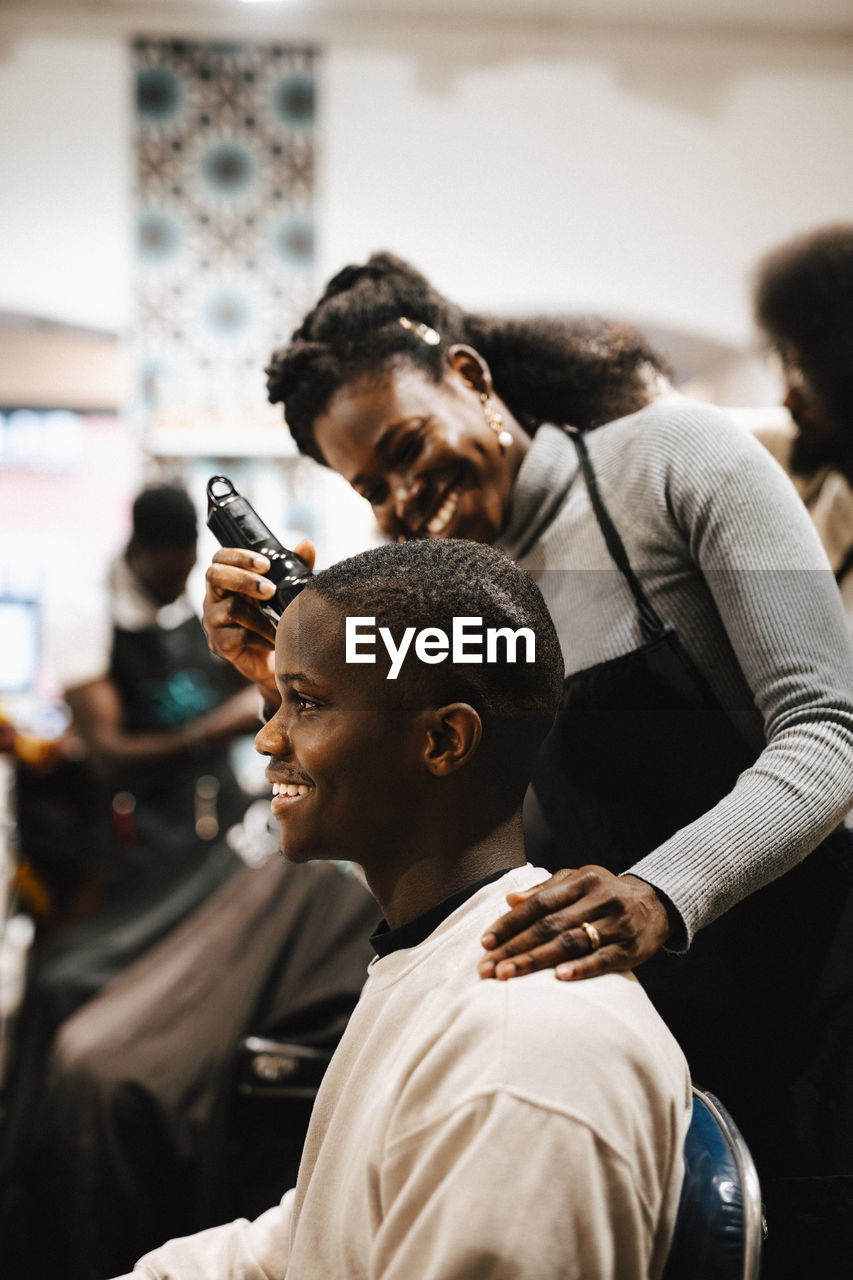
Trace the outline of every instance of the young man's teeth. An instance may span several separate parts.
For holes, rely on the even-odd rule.
[[[309,786],[302,784],[289,784],[273,784],[272,790],[274,796],[283,796],[294,797],[307,795],[311,789]]]
[[[433,536],[440,534],[447,528],[456,510],[461,492],[461,487],[457,486],[449,491],[435,515],[427,524],[427,531]]]

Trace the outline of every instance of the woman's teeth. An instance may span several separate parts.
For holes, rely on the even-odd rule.
[[[449,525],[456,512],[461,492],[461,486],[457,485],[447,493],[441,505],[426,527],[428,532],[432,536],[437,536],[444,532]]]
[[[287,796],[293,798],[306,795],[310,792],[311,787],[304,784],[281,783],[283,784],[273,784],[272,791],[274,797],[281,796]]]

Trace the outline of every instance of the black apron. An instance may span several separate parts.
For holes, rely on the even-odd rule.
[[[602,500],[583,437],[571,431],[594,512],[610,554],[634,596],[643,644],[637,650],[568,676],[553,729],[543,745],[532,784],[550,833],[530,833],[529,858],[554,869],[568,865],[600,864],[618,875],[725,797],[757,755],[735,728],[673,630],[665,626],[646,596]],[[803,1166],[792,1132],[790,1085],[807,1060],[807,1030],[819,975],[850,885],[839,832],[792,871],[752,895],[698,933],[686,954],[663,951],[638,968],[637,976],[682,1045],[697,1083],[716,1092],[730,1109],[750,1143],[765,1176]]]
[[[5,1176],[15,1168],[41,1078],[45,1054],[57,1026],[186,921],[245,865],[224,839],[229,827],[240,821],[252,798],[238,785],[225,748],[217,747],[184,764],[173,762],[137,772],[127,789],[121,811],[112,806],[113,792],[89,777],[93,821],[90,836],[100,861],[106,864],[106,898],[96,911],[38,942],[31,952],[26,997],[16,1027],[14,1074],[7,1092],[4,1124],[0,1129],[0,1206],[6,1194]],[[110,675],[120,692],[127,730],[136,731],[171,729],[222,703],[237,686],[233,670],[210,653],[199,619],[193,616],[173,630],[151,628],[134,632],[114,628]],[[4,1211],[0,1207],[0,1244],[4,1235]],[[53,837],[62,852],[63,834],[60,829]]]
[[[250,800],[240,787],[232,770],[227,744],[201,750],[194,759],[168,762],[137,772],[129,789],[133,796],[133,811],[124,818],[120,812],[114,825],[115,859],[112,870],[115,889],[127,879],[135,902],[149,885],[154,892],[175,883],[206,861],[229,827],[240,820]],[[231,668],[211,654],[200,621],[194,615],[172,630],[154,627],[133,631],[114,628],[110,675],[121,695],[125,729],[131,733],[161,732],[175,729],[220,705],[236,690]]]
[[[106,880],[104,902],[96,912],[68,926],[40,946],[31,987],[45,1025],[53,1028],[182,922],[244,864],[224,839],[228,828],[240,821],[252,798],[239,785],[230,764],[227,748],[219,746],[200,752],[195,759],[139,769],[118,795],[96,782]],[[222,703],[235,688],[232,670],[210,653],[200,621],[194,615],[174,629],[114,630],[110,675],[121,695],[125,729],[134,732],[172,729]]]

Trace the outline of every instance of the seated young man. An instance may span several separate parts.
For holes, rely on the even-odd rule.
[[[378,956],[316,1099],[296,1188],[254,1222],[240,1220],[165,1244],[138,1262],[133,1275],[167,1280],[255,1280],[320,1278],[541,1280],[556,1276],[642,1280],[660,1276],[674,1224],[682,1173],[682,1147],[690,1113],[689,1078],[682,1053],[632,974],[619,973],[566,985],[544,970],[509,983],[482,982],[477,974],[480,932],[501,912],[507,892],[526,889],[548,875],[525,861],[520,809],[536,751],[553,718],[562,685],[562,660],[556,634],[537,586],[502,554],[482,544],[436,539],[383,547],[354,557],[316,575],[281,617],[274,664],[282,704],[255,739],[266,757],[283,852],[292,861],[347,858],[360,865],[385,917],[372,941]]]

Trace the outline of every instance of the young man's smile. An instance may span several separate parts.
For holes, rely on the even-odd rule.
[[[272,786],[273,798],[271,804],[273,815],[277,817],[282,813],[295,801],[301,800],[314,789],[309,783],[279,782],[273,781]]]

